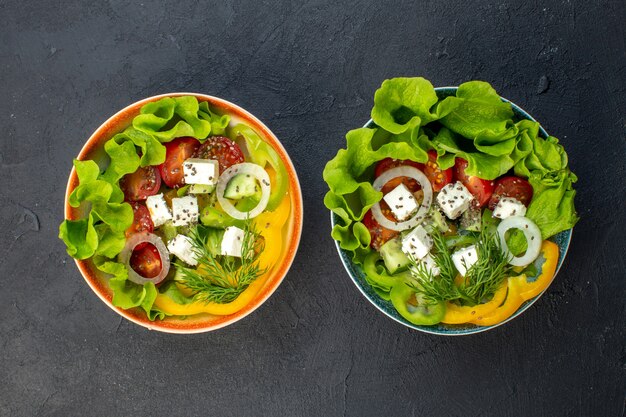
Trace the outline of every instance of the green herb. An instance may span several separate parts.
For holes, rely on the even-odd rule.
[[[460,285],[455,285],[455,278],[457,273],[444,237],[438,230],[432,230],[435,251],[432,256],[441,273],[436,278],[422,262],[411,259],[412,264],[410,270],[415,281],[408,284],[427,301],[434,303],[444,301],[458,301],[468,305],[475,305],[490,299],[506,277],[510,275],[512,267],[508,263],[507,258],[501,249],[499,241],[495,235],[483,230],[476,246],[479,259],[468,269],[464,278]]]
[[[259,235],[250,221],[246,221],[244,227],[244,235],[242,245],[242,255],[240,259],[233,257],[214,254],[208,246],[206,228],[202,226],[197,226],[191,230],[189,236],[193,243],[195,252],[198,258],[198,268],[189,268],[177,263],[176,267],[180,273],[178,278],[183,284],[194,292],[194,299],[203,302],[228,303],[234,300],[255,280],[266,272],[268,268],[259,268],[258,257],[264,248],[264,242],[258,239]]]

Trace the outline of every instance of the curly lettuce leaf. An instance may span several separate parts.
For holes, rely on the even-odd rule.
[[[503,102],[495,90],[490,84],[482,81],[470,81],[460,85],[456,93],[456,97],[448,97],[440,104],[447,107],[455,103],[455,108],[439,120],[441,124],[456,133],[468,139],[473,139],[483,131],[488,130],[495,134],[499,133],[507,129],[512,122],[513,114],[510,102]]]
[[[166,148],[155,137],[151,135],[136,129],[134,127],[130,126],[121,133],[115,135],[111,140],[112,141],[119,145],[123,144],[125,142],[131,142],[137,147],[141,149],[140,163],[139,166],[143,167],[153,165],[160,165],[165,161],[166,153]],[[134,159],[133,155],[129,155],[130,159]],[[107,152],[111,158],[111,153]]]
[[[566,168],[568,164],[568,160],[567,155],[564,149],[558,142],[557,138],[550,136],[544,139],[536,135],[530,136],[532,151],[529,153],[515,165],[514,170],[515,174],[527,178],[531,176],[531,172],[536,171],[544,174],[561,170]]]
[[[229,116],[222,116],[212,113],[209,109],[208,104],[200,103],[194,96],[184,96],[180,97],[168,97],[147,104],[142,107],[139,115],[134,118],[132,122],[133,127],[142,132],[155,137],[161,142],[168,142],[178,137],[190,136],[200,140],[206,139],[211,134],[222,134],[229,121]]]
[[[574,199],[576,192],[571,185],[577,181],[577,177],[568,169],[564,169],[555,172],[545,173],[545,174],[538,171],[533,171],[530,176],[529,181],[533,188],[533,198],[528,208],[526,216],[535,222],[542,232],[542,238],[545,239],[562,231],[570,229],[575,225],[579,218],[575,210],[574,203]]]
[[[86,259],[93,256],[98,246],[98,235],[93,225],[93,220],[90,215],[88,219],[72,220],[66,220],[62,222],[59,228],[59,238],[65,243],[68,254],[76,259]]]
[[[112,184],[116,183],[125,175],[135,172],[140,165],[140,158],[137,153],[134,143],[131,141],[124,141],[120,143],[113,139],[111,139],[105,143],[104,147],[105,151],[110,157],[110,162],[106,170],[102,176],[103,180]]]
[[[371,113],[371,117],[377,125],[394,134],[399,134],[404,132],[414,125],[423,125],[439,117],[429,111],[438,101],[437,95],[431,83],[423,78],[417,77],[415,78],[396,78],[385,80],[374,96],[374,106]]]
[[[139,307],[143,309],[150,320],[163,319],[167,314],[153,307],[157,294],[157,290],[153,282],[147,283],[142,286],[129,281],[127,268],[124,264],[106,259],[102,257],[94,257],[94,263],[98,269],[113,276],[109,280],[109,286],[113,291],[112,304],[123,309],[129,309]]]
[[[123,194],[116,183],[111,183],[101,179],[99,167],[94,161],[85,161],[73,160],[79,180],[79,184],[69,196],[69,204],[73,207],[78,207],[84,202],[88,203],[91,209],[87,218],[78,220],[66,220],[59,226],[59,238],[63,240],[66,245],[68,254],[77,259],[86,259],[97,253],[101,253],[111,257],[120,252],[123,247],[121,243],[124,231],[133,224],[134,216],[132,208],[129,204],[123,202]]]
[[[465,173],[485,179],[492,180],[505,174],[514,167],[517,162],[528,155],[532,150],[532,142],[531,137],[536,137],[538,130],[538,123],[529,121],[520,121],[499,134],[492,131],[483,131],[471,142],[446,128],[441,128],[432,141],[438,152],[438,163],[442,169],[447,169],[453,166],[456,157],[460,157],[469,162]]]
[[[213,112],[210,109],[208,102],[202,102],[198,104],[200,110],[198,113],[199,117],[210,122],[211,124],[211,135],[223,135],[230,122],[231,118],[229,115],[220,115]]]

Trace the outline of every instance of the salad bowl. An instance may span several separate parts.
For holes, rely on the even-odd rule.
[[[140,307],[124,309],[114,305],[113,298],[114,294],[109,284],[111,276],[98,269],[92,259],[75,259],[75,263],[84,279],[93,291],[107,306],[126,319],[150,330],[180,334],[207,332],[224,327],[244,318],[262,305],[283,281],[294,259],[301,236],[303,215],[303,207],[301,190],[294,166],[287,152],[275,135],[256,117],[244,109],[223,99],[208,95],[195,93],[169,93],[143,99],[124,108],[104,122],[87,140],[76,159],[80,161],[92,160],[96,162],[102,171],[107,167],[108,159],[104,149],[105,143],[131,125],[133,120],[145,105],[167,98],[194,97],[199,103],[206,102],[215,113],[230,116],[230,125],[241,123],[249,127],[276,151],[286,170],[288,181],[288,190],[284,198],[289,200],[290,206],[289,213],[282,229],[282,248],[263,281],[243,307],[231,314],[217,315],[205,313],[189,315],[170,315],[157,319],[150,319]],[[70,204],[70,197],[79,184],[78,174],[75,166],[69,176],[65,197],[65,218],[70,221],[85,218],[89,209],[84,203],[78,206]],[[265,244],[271,245],[272,241]]]
[[[353,261],[353,253],[342,248],[339,241],[335,240],[336,248],[342,263],[351,280],[366,299],[377,309],[389,318],[405,326],[425,333],[448,336],[467,335],[491,330],[518,317],[540,298],[546,290],[547,287],[537,295],[523,302],[517,310],[507,318],[498,323],[490,325],[460,324],[450,324],[440,323],[432,325],[418,325],[410,322],[399,313],[391,302],[382,298],[370,284],[361,264]],[[573,228],[559,232],[547,240],[555,243],[558,247],[558,258],[555,271],[550,281],[553,281],[564,262],[571,240]],[[510,103],[514,116],[518,120],[525,120],[536,121],[528,112],[506,98],[500,97],[500,101]],[[447,97],[456,95],[458,87],[434,87],[435,91],[439,100],[443,100]],[[330,215],[331,227],[342,226],[342,218],[331,210]],[[533,262],[538,271],[545,259],[541,256]],[[538,137],[547,138],[548,134],[540,124]],[[378,127],[371,118],[363,127],[368,128]],[[539,275],[537,271],[535,277],[528,276],[528,282],[534,282]]]

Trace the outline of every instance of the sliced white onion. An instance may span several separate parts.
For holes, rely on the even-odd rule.
[[[161,238],[154,234],[146,232],[143,232],[134,234],[127,240],[126,245],[120,255],[120,261],[127,267],[128,273],[128,279],[133,282],[142,285],[149,282],[156,284],[160,283],[168,274],[170,267],[169,251],[167,249]],[[134,270],[130,264],[130,259],[135,248],[142,243],[149,243],[155,246],[159,253],[162,268],[160,274],[153,278],[147,278],[140,275]]]
[[[266,171],[259,165],[251,163],[241,163],[232,166],[225,170],[220,176],[217,183],[216,195],[222,209],[233,218],[241,220],[254,218],[263,212],[267,206],[270,196],[270,178]],[[261,199],[256,207],[248,212],[243,212],[237,209],[228,199],[223,196],[227,185],[232,178],[240,174],[248,174],[254,176],[260,184],[262,194]]]
[[[538,256],[540,252],[542,243],[541,232],[537,225],[528,218],[520,216],[513,216],[505,219],[498,225],[497,229],[502,249],[509,258],[509,263],[514,266],[526,266],[533,262]],[[526,253],[522,256],[516,257],[510,252],[505,239],[505,233],[511,229],[518,229],[522,231],[528,243]]]
[[[397,177],[407,177],[415,180],[420,184],[424,196],[422,202],[413,217],[403,222],[393,222],[383,215],[379,202],[372,206],[372,213],[377,222],[382,226],[388,229],[396,231],[401,231],[416,227],[425,217],[432,203],[433,192],[430,182],[424,173],[420,170],[412,166],[400,166],[387,170],[374,181],[373,186],[376,191],[380,191],[386,183]]]

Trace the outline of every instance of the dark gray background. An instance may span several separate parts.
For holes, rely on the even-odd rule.
[[[265,1],[204,3],[193,1],[162,2],[86,1],[0,2],[0,211],[0,416],[260,415],[321,416],[623,416],[626,387],[624,221],[625,198],[626,8],[625,1],[431,1],[413,2]],[[368,120],[375,90],[386,77],[423,75],[439,87],[477,78],[491,82],[501,94],[530,111],[568,149],[572,168],[580,178],[576,203],[581,216],[565,266],[545,296],[517,320],[488,333],[460,338],[435,337],[409,330],[383,316],[360,295],[343,270],[329,234],[329,217],[322,200],[327,188],[320,177],[325,163],[344,145],[344,133]],[[72,160],[88,136],[110,115],[135,100],[176,90],[209,93],[240,104],[266,122],[289,150],[303,184],[305,219],[300,251],[286,280],[268,302],[243,321],[213,333],[189,336],[154,333],[121,319],[91,292],[56,236],[63,214],[63,195]]]

